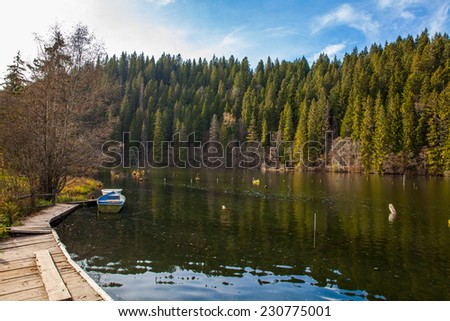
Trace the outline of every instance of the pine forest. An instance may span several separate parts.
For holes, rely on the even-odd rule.
[[[311,66],[304,57],[291,62],[268,58],[266,62],[260,61],[255,68],[251,68],[248,59],[226,58],[183,60],[181,56],[163,55],[158,59],[135,53],[107,58],[103,64],[103,80],[117,88],[116,104],[109,112],[109,118],[119,117],[114,137],[120,139],[123,132],[130,132],[133,139],[153,142],[157,147],[161,141],[171,141],[174,134],[185,135],[193,132],[200,141],[218,140],[225,145],[231,141],[259,141],[263,147],[273,142],[292,142],[296,164],[308,165],[299,158],[308,156],[303,151],[305,143],[311,141],[324,143],[326,131],[331,131],[334,141],[348,137],[354,144],[348,153],[355,153],[356,160],[350,170],[383,173],[400,173],[410,171],[421,174],[439,175],[450,169],[450,42],[447,34],[430,37],[425,31],[417,37],[398,38],[396,42],[376,45],[346,54],[342,61],[322,55]]]

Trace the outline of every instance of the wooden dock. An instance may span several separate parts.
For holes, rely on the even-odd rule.
[[[0,300],[17,301],[27,300],[36,301],[47,301],[51,300],[62,301],[72,300],[77,301],[94,301],[111,300],[108,294],[101,289],[71,258],[51,225],[77,209],[79,205],[73,204],[59,204],[43,210],[27,218],[20,227],[11,228],[10,232],[21,236],[12,237],[0,243]]]

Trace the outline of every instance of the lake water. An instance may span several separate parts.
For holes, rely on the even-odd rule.
[[[96,207],[79,209],[58,226],[58,233],[76,262],[116,300],[450,300],[450,178],[406,177],[405,185],[399,176],[370,176],[324,173],[282,173],[234,170],[206,170],[166,169],[147,171],[142,181],[127,173],[114,181],[108,172],[99,177],[106,187],[121,187],[127,198],[126,206],[120,214],[98,214]],[[398,215],[389,217],[388,203],[395,205]],[[261,180],[259,185],[252,185],[252,176]],[[201,177],[198,183],[194,178],[198,172]]]

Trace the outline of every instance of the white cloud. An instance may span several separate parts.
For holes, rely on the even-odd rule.
[[[444,4],[442,6],[438,7],[436,11],[431,15],[430,20],[430,35],[433,35],[438,32],[442,32],[446,31],[445,28],[445,24],[449,18],[450,2],[449,0],[446,0]]]
[[[423,2],[425,0],[378,0],[378,7],[383,10],[392,10],[396,13],[395,14],[405,19],[410,20],[416,18],[416,16],[408,9],[410,9],[414,6],[419,4]]]
[[[401,17],[408,20],[414,19],[416,17],[412,12],[408,11],[401,11],[400,14]]]
[[[240,34],[240,30],[235,30],[225,35],[219,45],[219,47],[225,48],[234,46],[238,45],[242,45],[244,42]]]
[[[169,4],[171,4],[175,2],[175,0],[147,0],[148,3],[150,3],[154,4],[158,6],[165,6]]]
[[[296,31],[288,27],[286,27],[280,26],[282,27],[278,27],[266,28],[264,31],[268,36],[273,37],[280,38],[295,35],[296,33]]]
[[[247,49],[251,47],[253,42],[249,39],[251,38],[247,31],[242,27],[233,29],[231,32],[225,33],[221,31],[208,30],[208,32],[195,32],[188,37],[193,41],[196,41],[190,51],[189,57],[196,57],[200,56],[205,57],[212,57],[212,55],[221,56],[228,56],[233,55],[236,57],[243,58]]]
[[[373,20],[371,15],[363,11],[359,11],[355,9],[349,4],[343,4],[334,11],[328,13],[315,19],[314,24],[312,28],[313,33],[316,33],[323,29],[330,27],[341,25],[347,25],[364,33],[367,37],[371,37],[378,32],[379,24]]]
[[[315,53],[312,59],[314,61],[316,61],[319,57],[321,54],[325,54],[329,57],[332,58],[344,49],[345,49],[346,45],[344,43],[340,43],[338,44],[334,44],[326,46],[324,49],[319,52]]]
[[[11,63],[18,50],[20,50],[24,59],[30,61],[36,56],[37,50],[33,34],[45,35],[51,25],[60,22],[64,28],[69,28],[80,22],[87,25],[105,45],[108,54],[119,54],[123,51],[143,53],[158,56],[164,52],[172,54],[180,53],[185,57],[193,58],[212,52],[210,46],[213,41],[207,41],[213,37],[205,33],[202,40],[193,40],[198,33],[194,32],[190,27],[168,19],[151,11],[145,12],[145,3],[133,1],[117,0],[80,0],[72,1],[50,0],[15,0],[14,2],[6,1],[0,3],[0,35],[0,41],[4,44],[0,53],[0,84],[6,71],[6,66]],[[20,20],[9,12],[13,12],[21,7]],[[159,0],[160,3],[168,3],[175,0]]]
[[[378,6],[383,9],[391,6],[394,2],[393,0],[379,0],[378,2]]]
[[[146,10],[146,2],[122,0],[78,0],[72,1],[50,0],[16,0],[12,2],[0,2],[0,36],[0,40],[3,44],[0,53],[0,84],[6,71],[6,66],[11,63],[18,50],[21,50],[23,58],[30,61],[36,56],[37,50],[34,40],[33,33],[45,35],[52,24],[60,22],[64,28],[69,28],[80,22],[87,25],[104,44],[109,55],[119,54],[123,51],[132,52],[143,52],[147,55],[158,57],[164,52],[172,54],[181,54],[185,59],[202,57],[209,58],[214,54],[228,56],[232,54],[239,58],[247,54],[247,49],[252,48],[254,41],[249,32],[242,27],[229,30],[214,29],[201,29],[188,21],[181,21],[164,16],[154,10]],[[22,8],[20,22],[16,16],[8,13],[18,9]],[[176,0],[157,0],[161,3],[173,2]]]
[[[0,6],[0,40],[2,44],[2,50],[0,50],[0,84],[6,71],[6,66],[11,63],[16,53],[20,50],[23,59],[30,61],[36,56],[37,48],[34,39],[34,34],[45,35],[51,26],[58,22],[67,28],[71,27],[80,21],[80,17],[82,12],[87,9],[83,1],[75,2],[44,0],[39,1],[23,0],[16,0],[14,1],[1,1]],[[20,12],[16,16],[15,12]]]
[[[405,8],[409,6],[423,2],[423,0],[378,0],[378,6],[382,9],[390,8],[395,7]]]

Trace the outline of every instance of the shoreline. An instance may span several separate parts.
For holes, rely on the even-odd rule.
[[[57,225],[66,217],[71,214],[79,208],[80,204],[59,204],[46,208],[26,218],[20,228],[20,234],[27,236],[14,236],[0,242],[0,300],[17,301],[27,300],[36,301],[43,301],[52,300],[48,284],[46,284],[44,274],[37,262],[37,253],[47,252],[51,267],[62,279],[61,285],[69,295],[69,300],[78,301],[113,301],[111,297],[83,270],[72,260],[64,244],[60,241],[59,236],[53,227]],[[10,233],[15,234],[14,227]]]

